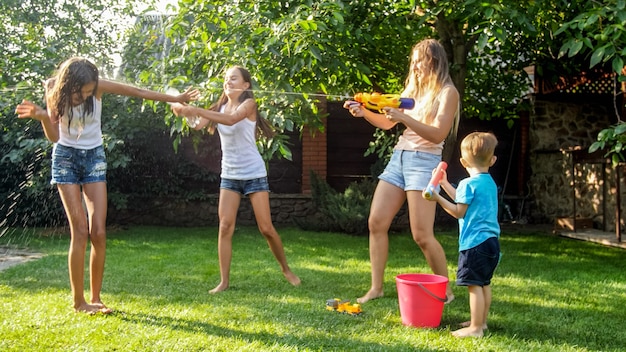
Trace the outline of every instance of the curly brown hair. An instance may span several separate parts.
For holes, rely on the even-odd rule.
[[[52,79],[49,80],[48,90],[53,112],[54,110],[59,118],[67,114],[68,120],[68,131],[73,118],[72,101],[73,94],[80,94],[83,87],[87,84],[95,82],[94,92],[97,90],[99,75],[97,67],[87,59],[79,57],[73,57],[60,64]],[[83,103],[82,116],[79,117],[84,121],[85,116],[92,113],[94,108],[94,103],[93,99],[86,99]]]

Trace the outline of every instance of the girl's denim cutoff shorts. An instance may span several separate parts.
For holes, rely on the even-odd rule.
[[[441,160],[441,156],[434,154],[416,151],[400,150],[394,150],[390,160],[382,174],[378,178],[406,191],[421,191],[426,188],[432,176],[433,171]]]
[[[269,192],[269,185],[267,177],[258,178],[249,180],[240,180],[226,179],[222,178],[220,184],[220,189],[225,189],[237,192],[244,195],[249,195],[249,194],[258,192],[265,191]]]
[[[54,145],[52,157],[52,175],[51,184],[83,184],[99,182],[106,182],[107,163],[103,146],[87,150],[78,149],[57,144]]]

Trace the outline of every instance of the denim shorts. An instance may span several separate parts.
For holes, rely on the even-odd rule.
[[[378,178],[406,191],[421,191],[426,188],[432,176],[433,171],[441,160],[441,156],[434,154],[416,151],[400,150],[394,150],[390,160],[385,169]]]
[[[244,195],[250,195],[248,194],[264,191],[269,192],[269,185],[267,177],[258,178],[249,180],[240,180],[226,179],[222,178],[220,184],[220,188],[229,190],[237,192]]]
[[[83,184],[99,182],[106,182],[107,163],[103,146],[87,150],[78,149],[57,144],[54,145],[52,156],[52,175],[51,184]]]
[[[456,284],[459,286],[488,286],[500,259],[500,248],[498,239],[493,236],[479,245],[467,250],[460,251],[459,255],[458,264]]]

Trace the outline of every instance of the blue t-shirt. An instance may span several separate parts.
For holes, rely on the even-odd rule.
[[[458,219],[459,225],[459,251],[466,250],[477,246],[486,240],[492,237],[499,238],[500,233],[500,229],[498,221],[498,210],[497,187],[494,180],[489,173],[482,173],[461,180],[456,190],[456,197],[455,202],[468,205],[464,218]]]

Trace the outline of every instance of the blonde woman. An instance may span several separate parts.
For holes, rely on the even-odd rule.
[[[432,175],[432,171],[441,160],[444,142],[448,135],[456,132],[459,116],[459,94],[449,75],[447,56],[443,47],[437,40],[427,39],[417,43],[412,50],[409,72],[402,96],[416,99],[414,109],[404,110],[393,108],[385,108],[382,114],[371,111],[353,102],[347,102],[344,106],[354,117],[363,117],[374,126],[386,130],[390,129],[399,123],[406,127],[395,146],[391,159],[380,176],[372,201],[368,222],[369,232],[369,246],[371,266],[371,286],[368,292],[357,300],[360,304],[384,296],[383,282],[389,247],[388,232],[394,218],[406,200],[408,204],[409,219],[412,237],[423,253],[434,274],[448,277],[447,263],[443,248],[434,236],[434,224],[436,203],[422,199],[422,192],[426,187]],[[447,304],[455,298],[449,284],[447,290]]]

